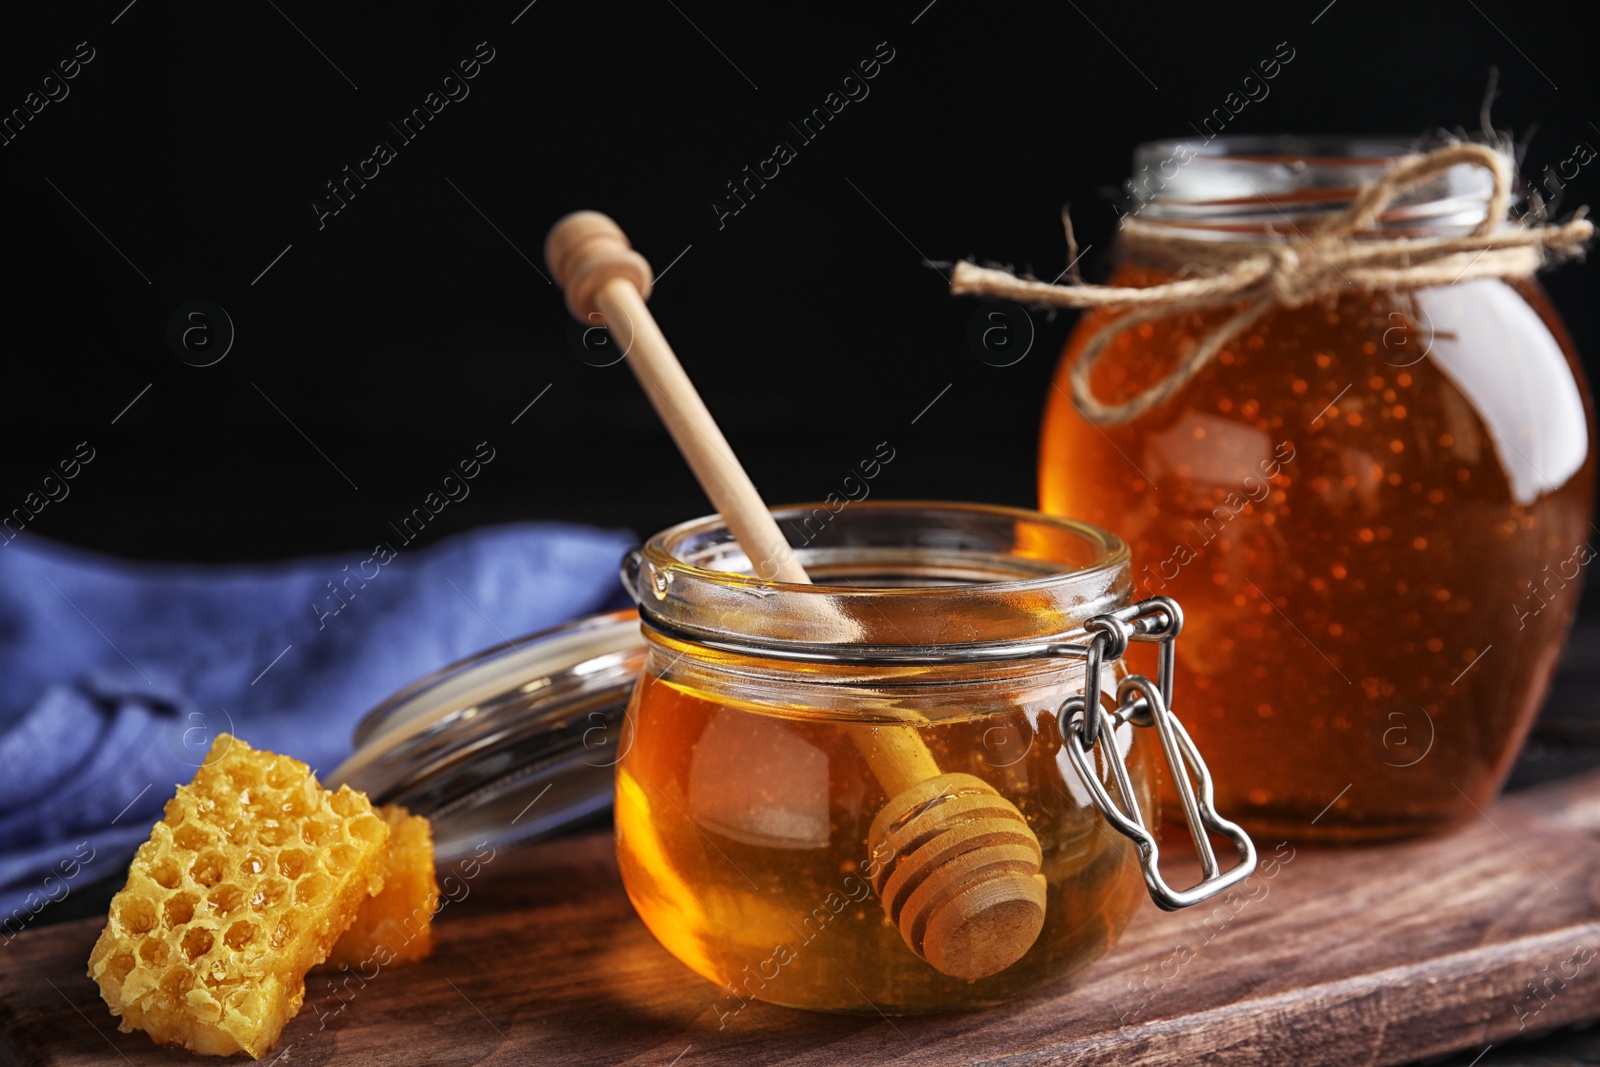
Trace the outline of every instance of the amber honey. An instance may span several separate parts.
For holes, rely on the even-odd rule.
[[[1070,403],[1067,368],[1098,316],[1087,317],[1067,346],[1045,416],[1040,467],[1041,507],[1113,528],[1132,545],[1137,595],[1168,594],[1184,604],[1188,624],[1178,652],[1175,705],[1218,779],[1218,804],[1250,828],[1277,835],[1354,840],[1432,831],[1474,814],[1501,785],[1547,689],[1593,551],[1591,417],[1588,393],[1565,333],[1535,285],[1487,279],[1403,294],[1335,294],[1324,302],[1272,311],[1236,339],[1171,401],[1125,424],[1096,427]],[[1095,393],[1107,402],[1123,401],[1161,376],[1229,312],[1190,313],[1126,332],[1093,370]],[[1118,270],[1117,284],[1145,285],[1169,278],[1134,262]]]
[[[708,992],[719,1018],[734,1016],[750,999],[847,1012],[916,1012],[999,1003],[1066,976],[1101,954],[1119,935],[1146,892],[1128,842],[1105,828],[1056,743],[1037,736],[1033,722],[1051,701],[969,691],[970,713],[941,716],[934,725],[908,726],[885,721],[863,727],[860,714],[819,713],[783,700],[735,698],[703,675],[696,683],[661,681],[660,670],[683,650],[666,641],[632,700],[634,743],[618,769],[616,817],[619,857],[629,896],[651,932],[676,956],[720,988]],[[1043,931],[1028,954],[998,975],[970,982],[942,974],[910,952],[869,885],[868,827],[887,800],[849,731],[918,729],[943,769],[977,774],[1019,808],[1041,841],[1049,904]],[[1129,760],[1146,810],[1151,810],[1154,778],[1142,736]],[[914,693],[877,693],[860,704],[905,703]]]

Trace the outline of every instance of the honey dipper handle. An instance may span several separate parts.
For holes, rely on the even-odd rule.
[[[601,314],[616,341],[627,353],[628,362],[706,494],[748,556],[756,577],[793,584],[810,584],[809,576],[795,557],[787,541],[661,333],[637,289],[620,277],[602,285],[596,300]]]
[[[862,725],[851,729],[852,739],[872,770],[887,797],[895,797],[919,783],[940,775],[941,769],[919,733],[911,725],[874,727]]]
[[[555,280],[567,293],[569,308],[582,319],[598,312],[698,481],[750,560],[757,577],[793,584],[810,584],[809,578],[676,357],[645,304],[651,281],[650,268],[613,221],[597,212],[578,212],[557,222],[546,241],[546,257]]]

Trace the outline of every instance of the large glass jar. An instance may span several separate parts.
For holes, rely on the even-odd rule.
[[[724,1021],[752,998],[793,1006],[848,1012],[916,1012],[994,1004],[1066,976],[1107,950],[1138,907],[1146,889],[1130,841],[1109,830],[1067,755],[1053,717],[1065,697],[1084,688],[1084,658],[1028,655],[1025,650],[1128,603],[1132,588],[1127,547],[1116,537],[1082,524],[1020,511],[971,505],[873,503],[776,512],[781,526],[815,520],[816,535],[798,555],[817,585],[791,586],[759,581],[719,518],[695,521],[658,534],[632,559],[626,575],[640,602],[649,655],[630,705],[631,739],[616,772],[616,834],[622,878],[639,915],[668,951],[720,987],[711,1006]],[[1044,925],[1024,955],[996,973],[974,980],[943,973],[913,950],[875,890],[873,823],[900,787],[883,784],[881,750],[920,744],[942,772],[975,776],[1021,813],[1042,854]],[[1122,723],[1113,732],[1141,813],[1154,813],[1153,732]],[[958,654],[976,647],[1003,653],[978,661]],[[851,661],[829,653],[863,649],[874,655]],[[1101,676],[1114,689],[1110,662]]]
[[[1534,282],[1484,278],[1403,292],[1340,291],[1297,308],[1276,307],[1255,321],[1169,400],[1121,425],[1093,425],[1070,402],[1069,366],[1106,313],[1088,314],[1067,345],[1044,419],[1040,471],[1041,508],[1108,526],[1126,537],[1138,562],[1137,594],[1178,597],[1190,618],[1176,673],[1186,725],[1213,762],[1220,805],[1254,830],[1299,838],[1376,839],[1439,830],[1485,806],[1503,781],[1547,689],[1590,558],[1593,429],[1589,394],[1565,331]],[[1140,221],[1200,242],[1238,242],[1306,232],[1407,151],[1402,143],[1221,138],[1207,143],[1153,143],[1137,150],[1134,208]],[[1226,309],[1181,314],[1121,333],[1092,370],[1093,391],[1108,404],[1125,401],[1165,375],[1231,313]],[[1484,219],[1490,184],[1485,172],[1461,166],[1391,204],[1371,232],[1356,237],[1462,233]],[[1123,254],[1112,283],[1139,287],[1175,278],[1174,265]]]

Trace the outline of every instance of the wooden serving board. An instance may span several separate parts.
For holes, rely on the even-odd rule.
[[[1149,904],[1111,953],[1071,983],[1008,1007],[969,1014],[894,1019],[813,1014],[753,1003],[719,1029],[713,1005],[721,991],[672,960],[635,918],[619,884],[608,833],[591,833],[496,856],[447,891],[433,959],[336,992],[314,977],[305,1006],[266,1063],[309,1064],[795,1064],[1194,1064],[1395,1064],[1456,1051],[1471,1055],[1488,1046],[1600,1015],[1600,773],[1515,795],[1449,837],[1353,850],[1278,849],[1276,841],[1259,842],[1266,867],[1233,903],[1165,915]],[[189,1054],[157,1048],[142,1034],[121,1034],[83,970],[101,923],[87,919],[22,934],[0,951],[0,1062],[51,1065],[197,1063]]]

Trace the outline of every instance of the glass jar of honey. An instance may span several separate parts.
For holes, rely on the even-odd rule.
[[[1115,528],[1133,547],[1136,594],[1178,597],[1190,622],[1175,668],[1186,723],[1216,768],[1219,804],[1254,831],[1309,839],[1376,840],[1442,829],[1485,806],[1504,779],[1544,696],[1575,607],[1590,548],[1594,436],[1590,397],[1567,334],[1536,284],[1527,278],[1484,277],[1463,254],[1461,280],[1408,288],[1332,283],[1317,299],[1266,308],[1226,339],[1218,354],[1160,402],[1124,421],[1086,418],[1072,399],[1072,368],[1080,352],[1118,313],[1088,313],[1067,345],[1044,419],[1040,473],[1041,508]],[[1189,256],[1213,263],[1305,236],[1407,156],[1408,145],[1381,141],[1219,138],[1208,143],[1158,142],[1138,149],[1130,210],[1146,240],[1125,244],[1111,284],[1140,287],[1199,276]],[[1348,239],[1394,259],[1381,242],[1479,232],[1493,245],[1497,196],[1492,170],[1462,164],[1405,190]],[[1219,307],[1148,317],[1110,337],[1087,382],[1108,406],[1128,401],[1164,380],[1240,309]],[[1298,253],[1316,267],[1317,246],[1307,242]]]
[[[840,510],[797,508],[774,512],[781,525],[812,532],[798,556],[816,585],[789,585],[760,580],[720,518],[693,521],[656,535],[625,563],[624,578],[638,600],[648,652],[629,707],[627,749],[617,766],[615,823],[621,878],[640,917],[668,951],[719,987],[711,1007],[724,1024],[752,999],[836,1012],[909,1013],[992,1005],[1066,976],[1102,954],[1124,929],[1148,887],[1164,908],[1191,904],[1250,874],[1255,854],[1241,831],[1214,813],[1203,763],[1168,708],[1170,669],[1157,682],[1122,672],[1120,658],[1130,641],[1158,643],[1166,669],[1183,615],[1171,599],[1134,602],[1129,550],[1119,538],[1087,525],[1024,511],[974,505],[861,502]],[[1156,868],[1157,846],[1145,828],[1156,812],[1156,769],[1162,756],[1184,779],[1179,802],[1199,825],[1233,838],[1241,861],[1220,875],[1204,830],[1193,832],[1207,878],[1190,891],[1171,891]],[[1100,691],[1117,693],[1114,707],[1101,707]]]

